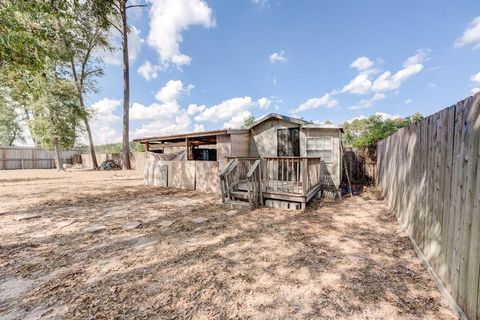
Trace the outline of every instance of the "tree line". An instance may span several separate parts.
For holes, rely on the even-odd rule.
[[[373,115],[367,118],[357,119],[343,124],[344,132],[343,138],[345,145],[358,148],[368,148],[376,145],[376,143],[384,139],[400,129],[423,119],[423,115],[417,112],[411,116],[403,118],[394,118],[386,119],[379,115]]]
[[[86,133],[94,168],[98,168],[92,132],[89,121],[92,115],[85,102],[89,94],[98,92],[98,80],[103,74],[103,61],[97,53],[101,51],[111,52],[121,49],[123,58],[123,134],[122,138],[123,168],[130,169],[129,116],[130,94],[129,78],[128,27],[127,12],[133,8],[141,8],[147,6],[136,1],[130,4],[128,0],[1,0],[0,5],[0,145],[12,145],[16,141],[25,142],[25,130],[28,130],[35,145],[55,149],[55,159],[58,170],[63,170],[60,158],[60,149],[65,148],[72,148],[79,134]],[[114,32],[120,36],[121,44],[118,49],[112,42]]]

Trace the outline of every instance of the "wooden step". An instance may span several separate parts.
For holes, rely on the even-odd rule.
[[[236,198],[242,200],[249,200],[248,192],[246,191],[238,190],[234,190],[236,191],[231,191],[230,194],[231,195]]]
[[[248,191],[248,185],[246,180],[243,180],[239,182],[236,187],[238,189],[236,190],[244,191]]]
[[[226,200],[224,204],[224,206],[228,207],[229,208],[235,208],[239,209],[244,208],[250,208],[250,206],[249,202],[232,200]]]

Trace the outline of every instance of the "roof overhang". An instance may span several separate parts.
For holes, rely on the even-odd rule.
[[[288,122],[295,123],[301,126],[307,124],[308,122],[304,120],[295,118],[275,113],[270,113],[264,117],[254,122],[249,128],[249,129],[254,127],[268,120],[273,119],[283,120]]]
[[[238,133],[245,133],[249,130],[239,129],[224,129],[222,130],[217,130],[197,132],[179,134],[163,136],[148,137],[142,138],[134,139],[134,141],[144,144],[148,143],[151,144],[169,144],[170,146],[174,146],[173,143],[178,144],[175,146],[180,146],[184,142],[188,140],[202,142],[210,142],[214,143],[216,136],[223,135],[233,134]]]

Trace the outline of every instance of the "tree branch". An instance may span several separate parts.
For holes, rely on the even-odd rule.
[[[137,7],[148,7],[148,5],[144,4],[142,5],[132,5],[126,6],[126,9]]]

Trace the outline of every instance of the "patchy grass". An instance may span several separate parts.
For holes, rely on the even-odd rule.
[[[380,200],[368,200],[356,197],[326,204],[320,203],[304,212],[263,209],[235,212],[222,208],[216,196],[187,191],[142,186],[141,176],[135,172],[91,172],[85,171],[61,173],[45,170],[0,174],[0,232],[2,239],[0,246],[0,319],[28,318],[109,319],[115,318],[198,319],[246,319],[405,318],[454,319],[453,313],[449,310],[429,276],[418,260],[406,235],[401,233],[394,217]],[[142,222],[138,228],[128,228],[126,222]]]

